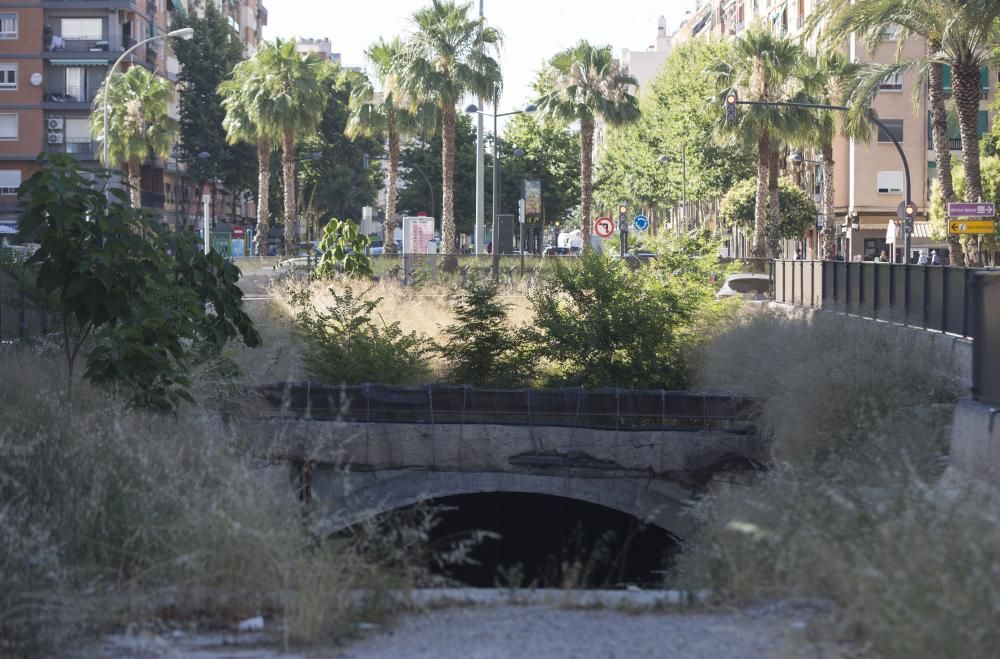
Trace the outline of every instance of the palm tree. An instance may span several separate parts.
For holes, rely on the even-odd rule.
[[[825,259],[832,259],[835,255],[834,234],[835,230],[833,141],[839,129],[842,134],[851,139],[868,141],[871,134],[871,125],[866,115],[846,117],[830,111],[819,111],[813,115],[813,120],[808,130],[808,143],[819,148],[822,173],[823,254]],[[846,94],[861,70],[861,66],[852,62],[843,54],[834,50],[827,50],[809,62],[813,69],[803,78],[807,92],[818,102],[827,105],[842,105]]]
[[[380,93],[376,92],[370,79],[364,76],[352,90],[350,101],[350,114],[345,133],[352,139],[361,136],[385,136],[388,148],[388,168],[384,234],[384,243],[387,254],[395,251],[394,233],[398,192],[397,185],[400,156],[400,140],[402,136],[420,134],[429,128],[436,116],[435,107],[426,103],[413,112],[400,96],[394,65],[402,57],[403,45],[399,37],[387,42],[381,38],[366,50],[366,55],[372,64],[375,75],[382,89]]]
[[[730,90],[736,90],[741,99],[770,102],[813,100],[805,95],[802,79],[809,73],[802,68],[807,56],[802,47],[787,38],[775,35],[758,24],[733,40],[733,61],[718,63],[714,70],[717,79],[720,104]],[[811,116],[799,110],[753,105],[746,106],[735,124],[720,126],[722,133],[731,140],[751,141],[757,149],[757,182],[754,235],[750,254],[757,258],[776,258],[779,254],[778,160],[776,156],[784,138],[796,139],[807,133]]]
[[[953,74],[953,94],[958,112],[965,174],[964,196],[967,201],[979,201],[983,194],[979,157],[978,119],[981,93],[980,69],[996,58],[996,49],[1000,39],[1000,4],[993,0],[858,0],[851,5],[844,0],[830,0],[822,10],[829,20],[828,40],[841,39],[853,32],[862,36],[872,50],[884,42],[887,28],[898,28],[897,39],[900,44],[913,37],[923,38],[928,44],[926,55],[908,61],[898,57],[894,65],[870,65],[852,95],[852,103],[860,108],[869,107],[882,81],[909,69],[916,69],[919,82],[927,79],[933,130],[932,135],[944,205],[955,198],[951,177],[951,167],[942,66],[949,65]],[[963,258],[958,240],[949,237],[952,264],[962,264]],[[915,89],[915,97],[922,89],[919,83]]]
[[[220,84],[219,91],[226,114],[223,123],[229,143],[248,143],[256,146],[258,162],[258,182],[257,225],[254,241],[256,254],[266,256],[268,252],[270,177],[270,164],[271,154],[278,144],[279,137],[270,125],[265,125],[255,118],[260,116],[257,104],[262,94],[263,74],[256,59],[246,59],[235,65],[231,78]]]
[[[132,66],[124,74],[114,73],[107,77],[94,101],[91,117],[91,133],[98,142],[103,143],[105,133],[104,116],[104,89],[108,84],[108,120],[107,133],[109,162],[102,163],[108,167],[125,165],[128,175],[131,205],[135,208],[141,207],[141,166],[149,158],[166,158],[179,135],[179,123],[168,115],[168,105],[173,95],[172,83],[140,66]],[[103,148],[99,151],[103,161]]]
[[[469,17],[471,3],[457,4],[452,0],[432,0],[431,5],[417,11],[411,18],[417,30],[404,45],[403,57],[396,63],[396,79],[412,111],[419,112],[420,103],[432,103],[440,114],[442,132],[442,209],[441,213],[442,251],[446,255],[445,266],[449,268],[457,265],[454,208],[454,187],[456,107],[464,95],[492,97],[502,82],[500,67],[495,56],[502,38],[499,31],[485,25],[482,19]]]
[[[595,121],[599,119],[609,125],[625,125],[638,120],[640,113],[637,97],[630,91],[638,85],[637,80],[623,69],[612,55],[610,46],[595,46],[582,39],[577,44],[558,53],[549,60],[539,75],[535,86],[539,96],[536,104],[542,113],[563,122],[580,121],[581,203],[580,215],[584,249],[590,249],[593,180],[593,148]]]

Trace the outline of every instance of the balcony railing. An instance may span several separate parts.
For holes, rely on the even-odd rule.
[[[961,138],[949,138],[949,149],[954,151],[958,151],[962,150],[962,145]]]
[[[803,28],[804,24],[805,16],[803,15],[798,15],[796,18],[796,28],[800,30]]]
[[[83,87],[66,85],[65,87],[54,89],[47,89],[44,98],[45,102],[56,103],[91,103],[97,95],[97,89],[89,90]]]
[[[74,154],[77,158],[87,160],[95,158],[99,147],[98,143],[90,141],[71,141],[62,143],[47,145],[47,152],[52,153],[67,153]]]
[[[121,39],[117,37],[98,37],[87,39],[65,38],[55,34],[46,39],[45,47],[47,52],[70,52],[74,53],[91,52],[119,52],[124,50]]]

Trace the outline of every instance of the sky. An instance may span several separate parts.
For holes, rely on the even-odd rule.
[[[522,107],[532,98],[532,85],[537,71],[545,59],[583,38],[595,44],[610,44],[617,57],[623,47],[641,52],[655,43],[658,17],[662,15],[667,18],[667,30],[670,34],[680,25],[686,10],[694,6],[693,0],[519,0],[483,0],[485,19],[504,34],[501,62],[504,78],[504,89],[499,108],[501,112]],[[380,36],[387,38],[412,31],[409,17],[428,2],[424,0],[264,0],[268,11],[268,25],[263,28],[266,39],[295,37],[330,38],[333,52],[341,52],[344,66],[366,67],[363,51]],[[471,15],[478,14],[480,0],[473,0]]]

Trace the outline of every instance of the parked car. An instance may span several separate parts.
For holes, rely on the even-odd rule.
[[[552,256],[556,255],[561,256],[566,256],[571,254],[571,251],[569,247],[558,247],[549,245],[545,247],[543,251],[543,256]]]
[[[741,296],[747,299],[756,300],[769,300],[770,286],[770,278],[768,274],[750,273],[736,273],[728,276],[716,295],[717,300],[735,296]]]
[[[384,245],[383,241],[373,241],[367,249],[367,253],[370,255],[380,255],[384,254]]]

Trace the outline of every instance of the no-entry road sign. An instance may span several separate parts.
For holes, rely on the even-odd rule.
[[[990,234],[994,233],[995,222],[991,220],[949,220],[948,225],[948,230],[950,234]]]
[[[969,203],[954,202],[948,204],[948,217],[995,217],[996,213],[995,204],[991,202]]]
[[[614,232],[615,226],[610,217],[600,217],[595,220],[594,227],[595,233],[602,238],[609,238]]]

